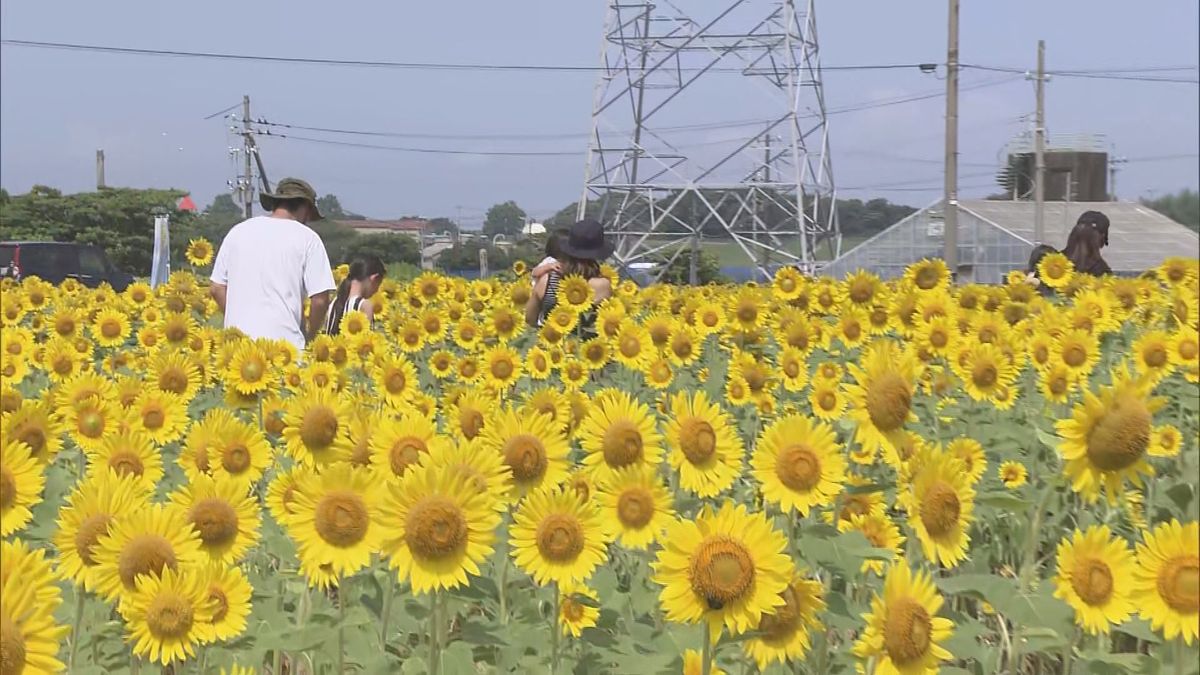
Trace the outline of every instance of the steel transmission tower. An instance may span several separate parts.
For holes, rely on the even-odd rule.
[[[577,214],[598,214],[615,238],[618,264],[656,263],[659,277],[676,258],[696,255],[705,236],[734,241],[745,256],[745,264],[763,278],[780,265],[796,265],[810,271],[819,245],[838,255],[841,245],[837,222],[813,0],[686,0],[690,13],[681,9],[682,0],[647,2],[610,0],[604,31],[600,79],[596,87],[584,190]]]

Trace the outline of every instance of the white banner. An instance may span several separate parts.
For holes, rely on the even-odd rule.
[[[155,215],[155,228],[152,267],[150,277],[151,287],[156,288],[167,281],[170,275],[169,221],[169,215]]]

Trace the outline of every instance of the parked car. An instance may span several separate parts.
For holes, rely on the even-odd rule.
[[[133,276],[116,268],[101,248],[87,244],[52,242],[0,242],[0,277],[10,277],[19,280],[26,277],[35,276],[52,283],[58,284],[69,278],[78,280],[83,285],[94,288],[106,282],[117,292],[124,291],[134,280]]]

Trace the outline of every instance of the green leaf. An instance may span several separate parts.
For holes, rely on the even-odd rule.
[[[1039,441],[1049,448],[1057,451],[1060,444],[1061,440],[1057,435],[1048,432],[1039,427],[1035,427],[1035,432]]]
[[[1116,627],[1115,630],[1126,634],[1141,640],[1155,644],[1161,644],[1162,638],[1152,630],[1149,623],[1143,619],[1137,618],[1133,618]]]
[[[441,651],[441,657],[442,667],[441,672],[447,675],[476,675],[473,652],[470,646],[462,642],[453,642]]]
[[[983,493],[977,496],[976,503],[985,505],[1004,510],[1025,512],[1030,506],[1030,501],[1012,492],[993,492]]]
[[[1129,674],[1148,675],[1158,672],[1158,664],[1151,656],[1139,654],[1093,652],[1082,656],[1086,661],[1087,672],[1099,675],[1125,675]]]
[[[424,675],[429,672],[428,666],[423,658],[416,656],[412,656],[405,661],[400,670],[401,675]]]
[[[1020,641],[1022,651],[1026,653],[1051,652],[1058,652],[1068,644],[1068,639],[1051,628],[1035,628],[1023,627],[1017,629],[1015,639]]]

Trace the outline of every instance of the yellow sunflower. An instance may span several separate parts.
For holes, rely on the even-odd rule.
[[[495,508],[495,496],[486,490],[479,490],[475,482],[462,471],[444,466],[423,466],[407,473],[389,488],[380,510],[383,535],[381,551],[387,556],[401,583],[410,582],[413,592],[420,594],[469,585],[469,575],[480,576],[480,564],[491,555],[500,517]]]
[[[91,324],[91,332],[93,337],[100,346],[106,348],[114,348],[123,345],[131,333],[131,326],[128,316],[123,312],[110,308],[104,308],[97,313]]]
[[[1028,473],[1026,467],[1018,461],[1006,461],[1001,464],[999,468],[999,477],[1006,487],[1010,489],[1016,489],[1026,484]]]
[[[146,575],[119,605],[134,655],[165,665],[193,657],[198,646],[208,641],[212,634],[212,621],[213,607],[198,569],[166,567],[160,575]]]
[[[558,285],[557,300],[564,305],[577,311],[587,310],[592,304],[594,299],[594,290],[587,280],[578,275],[565,275]]]
[[[645,362],[653,357],[655,350],[653,342],[649,333],[643,326],[632,319],[626,318],[621,323],[613,342],[613,357],[619,362],[632,370],[640,370]]]
[[[150,491],[134,477],[105,472],[83,479],[66,498],[66,502],[59,512],[53,542],[58,554],[57,562],[59,573],[65,578],[90,590],[95,590],[94,578],[98,539],[107,534],[113,523],[148,504]]]
[[[611,481],[600,487],[598,499],[610,532],[622,546],[632,549],[647,549],[660,537],[662,532],[674,518],[674,510],[671,496],[653,467],[645,465],[633,465],[617,471]]]
[[[489,387],[498,391],[503,391],[514,384],[522,374],[521,361],[520,357],[516,351],[504,345],[496,345],[483,354],[484,366],[484,377]]]
[[[289,469],[276,472],[268,487],[264,502],[271,515],[278,524],[285,525],[296,512],[296,496],[301,484],[314,473],[312,469],[301,465],[296,465]]]
[[[378,550],[384,534],[379,512],[383,486],[374,472],[354,467],[347,463],[337,463],[322,468],[322,473],[305,475],[293,494],[291,507],[292,513],[284,523],[292,540],[296,542],[300,561],[311,569],[327,564],[338,577],[350,576],[369,564],[373,553]],[[315,586],[315,576],[309,575],[309,584]]]
[[[539,585],[583,583],[606,558],[606,546],[610,540],[598,505],[594,502],[585,502],[572,490],[565,490],[559,487],[544,487],[528,494],[514,512],[509,534],[513,561]]]
[[[495,407],[495,402],[476,390],[468,389],[453,401],[443,406],[446,411],[445,431],[449,435],[470,440],[480,436],[489,424],[489,414]]]
[[[847,400],[839,384],[825,380],[814,379],[809,396],[810,409],[815,417],[828,422],[840,419],[843,415],[847,404]]]
[[[293,398],[285,414],[283,436],[289,454],[296,460],[308,466],[323,466],[345,458],[349,450],[348,425],[353,413],[347,399],[325,390],[309,390]]]
[[[712,497],[728,489],[741,472],[744,450],[742,442],[729,416],[718,403],[709,400],[705,392],[701,390],[691,395],[681,391],[670,398],[670,414],[665,421],[666,442],[670,449],[668,460],[672,468],[679,472],[680,487],[702,497]]]
[[[209,448],[211,453],[209,467],[213,476],[217,478],[226,477],[238,479],[245,484],[255,484],[262,476],[274,456],[271,446],[258,426],[237,419],[233,419],[217,428],[213,442]]]
[[[1055,345],[1058,358],[1072,373],[1078,376],[1085,376],[1090,373],[1100,357],[1100,346],[1097,338],[1086,331],[1075,329],[1063,332],[1057,339]]]
[[[1058,449],[1067,463],[1064,469],[1074,488],[1089,503],[1096,500],[1102,487],[1110,504],[1115,504],[1126,478],[1140,488],[1143,475],[1153,475],[1153,469],[1146,460],[1152,431],[1153,413],[1165,405],[1165,399],[1151,397],[1149,382],[1130,378],[1128,372],[1116,371],[1111,386],[1101,387],[1099,395],[1085,390],[1083,400],[1076,405],[1070,419],[1057,421],[1057,431],[1062,440]]]
[[[1053,289],[1062,289],[1070,283],[1074,275],[1074,266],[1070,259],[1060,252],[1056,251],[1044,256],[1037,265],[1038,277],[1042,283]]]
[[[1152,430],[1150,442],[1147,453],[1150,457],[1176,457],[1182,449],[1183,438],[1178,428],[1172,425],[1159,425]]]
[[[62,448],[62,427],[51,415],[49,402],[30,399],[22,402],[17,410],[4,414],[0,421],[0,433],[6,439],[18,440],[28,446],[32,456],[43,465],[49,465]]]
[[[1090,634],[1108,634],[1112,625],[1122,624],[1136,609],[1131,596],[1136,582],[1134,557],[1125,541],[1113,535],[1107,525],[1093,525],[1085,531],[1076,530],[1070,539],[1064,538],[1058,545],[1054,595],[1063,600],[1074,610],[1076,623]]]
[[[199,564],[204,560],[199,534],[188,521],[184,511],[172,504],[152,504],[129,512],[109,523],[106,533],[99,537],[92,554],[96,562],[93,579],[96,592],[112,603],[135,591],[143,579],[160,576],[166,568],[174,570]]]
[[[583,629],[596,626],[599,616],[598,595],[595,591],[582,584],[564,584],[558,589],[559,599],[559,608],[558,621],[562,634],[577,638],[581,636]]]
[[[1135,367],[1139,374],[1152,383],[1157,383],[1168,376],[1174,370],[1175,366],[1171,360],[1171,335],[1165,331],[1159,330],[1151,330],[1142,333],[1132,345]]]
[[[904,278],[907,283],[920,292],[944,291],[948,288],[950,281],[950,271],[942,259],[924,259],[911,265],[906,269]]]
[[[128,412],[128,421],[133,429],[143,433],[156,444],[164,445],[180,439],[188,423],[187,408],[186,402],[178,396],[153,389],[147,389],[137,396]]]
[[[134,477],[145,490],[153,491],[164,474],[162,454],[148,435],[138,430],[126,430],[110,434],[94,452],[88,453],[88,476],[93,477],[110,472],[122,476]]]
[[[851,515],[849,520],[841,519],[838,523],[839,531],[856,531],[862,533],[873,547],[890,552],[893,561],[904,557],[902,547],[906,540],[905,536],[901,534],[898,525],[881,510],[873,513]],[[871,572],[880,577],[884,576],[885,561],[876,559],[868,559],[861,564],[860,572],[864,574]]]
[[[483,447],[500,454],[511,472],[511,482],[517,494],[522,495],[534,490],[556,486],[567,476],[569,447],[561,424],[543,415],[523,415],[518,409],[506,408],[498,411],[483,432],[480,440]]]
[[[746,654],[755,661],[760,671],[765,671],[771,663],[800,662],[811,646],[811,632],[822,631],[826,628],[817,615],[825,611],[824,588],[820,580],[811,580],[798,573],[780,594],[785,603],[761,617],[758,626],[759,635],[747,641],[744,646]]]
[[[191,401],[199,390],[202,383],[200,369],[194,360],[185,353],[164,349],[150,359],[148,377],[148,382],[160,391],[178,396],[186,403]]]
[[[954,362],[957,374],[962,379],[966,393],[975,401],[995,400],[1001,391],[1010,386],[1017,376],[1017,369],[1014,363],[1005,355],[1003,351],[993,344],[978,342],[968,342],[962,347],[966,352],[962,360]]]
[[[385,402],[394,407],[402,405],[410,400],[419,387],[416,369],[407,358],[397,355],[386,355],[377,359],[372,370],[372,375],[375,385],[375,391],[382,396]]]
[[[202,237],[190,240],[185,253],[186,258],[191,265],[198,267],[203,267],[208,265],[212,262],[213,256],[213,245],[206,239]]]
[[[939,671],[940,662],[954,658],[941,644],[952,636],[954,625],[952,620],[936,616],[944,602],[926,571],[911,571],[904,562],[891,566],[886,576],[882,595],[876,594],[871,603],[871,612],[866,615],[867,624],[854,648],[854,653],[861,658],[877,659],[875,672],[881,675],[931,675]]]
[[[46,560],[44,550],[31,548],[20,539],[0,542],[0,662],[5,673],[21,673],[36,675],[64,672],[64,664],[57,659],[62,638],[68,633],[69,627],[55,623],[54,614],[61,603],[61,595],[50,561]]]
[[[969,541],[969,528],[973,518],[975,492],[962,462],[954,457],[936,450],[922,450],[911,462],[912,476],[910,486],[898,495],[898,501],[907,510],[911,526],[915,532],[926,558],[952,568],[966,558]]]
[[[1060,363],[1054,363],[1044,370],[1038,372],[1038,386],[1043,396],[1050,401],[1057,403],[1067,403],[1080,381],[1080,377],[1064,364]]]
[[[807,358],[802,350],[790,346],[782,349],[776,358],[778,369],[781,374],[784,387],[788,392],[801,392],[808,384]]]
[[[107,436],[113,434],[120,425],[120,410],[98,396],[90,396],[80,401],[71,404],[62,411],[65,425],[69,433],[78,446],[86,452],[94,452],[104,441]]]
[[[246,631],[248,617],[252,607],[251,601],[253,589],[245,574],[239,567],[211,564],[202,568],[200,575],[202,588],[206,589],[210,613],[208,630],[210,641],[225,641],[237,639]]]
[[[663,452],[662,438],[657,429],[656,420],[649,408],[622,391],[616,391],[612,396],[599,398],[579,429],[580,444],[586,454],[582,462],[594,475],[599,484],[605,483],[614,476],[615,471],[631,465],[643,463],[656,467],[661,461]]]
[[[215,478],[199,474],[191,484],[182,486],[170,496],[171,501],[186,512],[188,521],[200,535],[202,549],[214,564],[231,565],[240,561],[259,538],[260,520],[258,502],[247,483],[239,479],[225,477]]]
[[[857,383],[846,388],[846,392],[853,406],[847,416],[856,423],[855,439],[867,452],[879,448],[888,449],[894,447],[905,424],[917,419],[911,408],[915,383],[919,377],[917,359],[892,340],[877,340],[867,347],[860,366],[852,363],[848,366]]]
[[[786,604],[782,594],[793,577],[794,569],[787,552],[787,541],[761,513],[749,513],[744,506],[726,502],[717,513],[706,507],[695,519],[683,519],[672,522],[661,539],[663,546],[652,566],[654,581],[664,587],[659,596],[667,620],[688,623],[706,623],[711,641],[715,642],[725,628],[733,636],[756,628],[763,616]]]
[[[964,437],[955,439],[947,445],[946,450],[950,455],[960,460],[963,464],[971,483],[976,483],[983,475],[987,468],[987,459],[982,445],[976,440]]]
[[[0,450],[0,537],[6,537],[21,530],[29,523],[33,516],[31,509],[41,502],[45,478],[42,467],[33,457],[27,445],[17,440],[6,440]]]
[[[1131,599],[1142,617],[1151,623],[1152,628],[1161,632],[1166,640],[1173,640],[1178,636],[1190,647],[1200,632],[1200,592],[1197,588],[1197,576],[1200,572],[1200,526],[1194,521],[1182,525],[1177,519],[1156,526],[1153,531],[1144,533],[1143,542],[1137,543],[1137,561]]]
[[[826,424],[801,415],[790,415],[775,421],[763,431],[758,440],[751,461],[753,475],[762,485],[763,498],[786,512],[797,511],[803,516],[807,516],[811,508],[830,505],[843,489],[846,473],[846,466],[843,451],[832,428]]]

